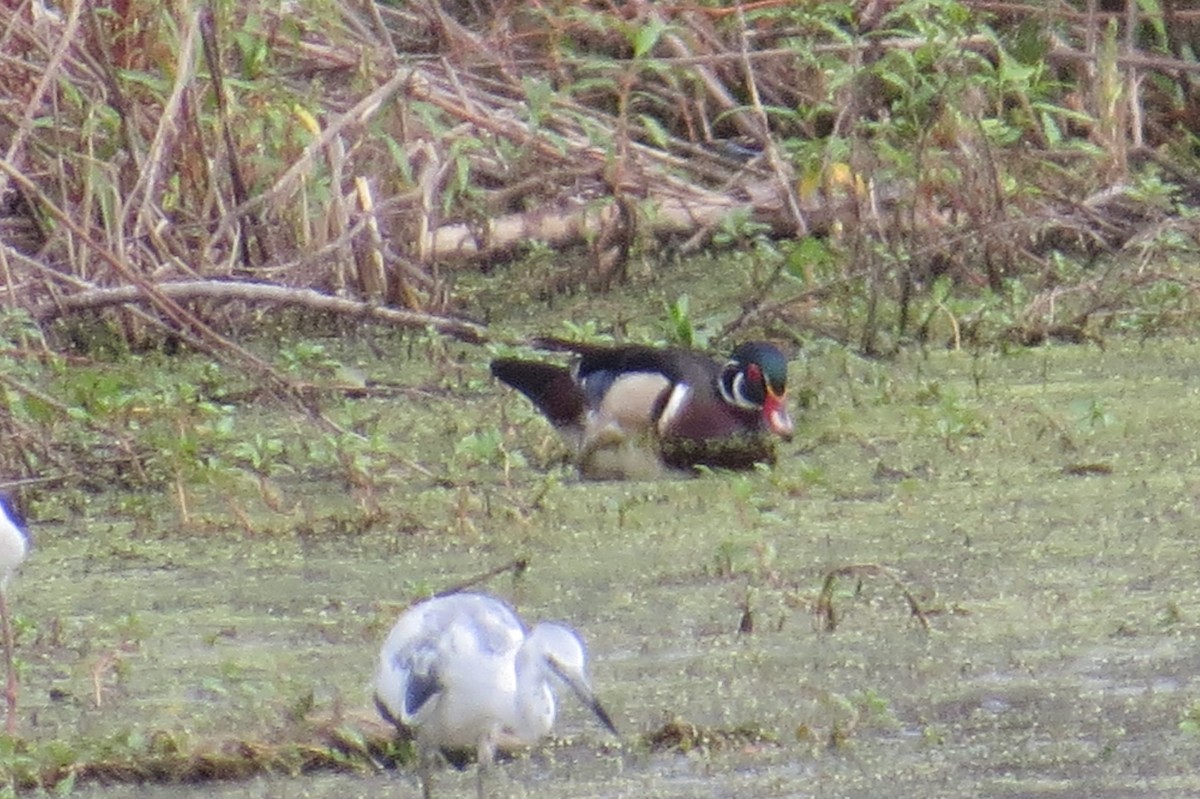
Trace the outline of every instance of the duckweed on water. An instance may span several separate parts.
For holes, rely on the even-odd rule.
[[[482,357],[463,361],[464,390],[444,391],[437,370],[416,361],[381,365],[349,349],[339,357],[386,381],[425,390],[421,403],[365,394],[324,410],[374,441],[358,452],[334,443],[316,464],[312,424],[264,406],[235,406],[231,435],[279,442],[254,475],[188,483],[186,520],[171,489],[40,496],[33,508],[37,549],[12,586],[23,687],[20,736],[0,762],[8,786],[65,785],[81,796],[123,796],[114,779],[187,779],[267,773],[286,795],[345,798],[414,789],[374,770],[392,762],[367,690],[382,635],[409,601],[522,558],[524,574],[505,571],[485,584],[536,617],[569,619],[590,643],[596,688],[628,741],[647,741],[670,719],[712,741],[731,731],[757,730],[770,745],[691,746],[687,757],[647,745],[612,749],[566,701],[558,734],[573,744],[540,750],[499,768],[513,796],[795,795],[806,784],[843,797],[1074,794],[1141,796],[1200,793],[1200,751],[1192,722],[1199,692],[1200,592],[1194,551],[1198,526],[1200,345],[1183,341],[1112,343],[1106,348],[1052,347],[1003,355],[911,354],[891,363],[861,362],[832,348],[792,367],[814,389],[797,441],[783,447],[774,471],[641,483],[583,484],[550,457],[555,444],[543,419],[488,384]],[[898,575],[909,596],[880,575],[835,580],[832,598],[841,622],[829,633],[816,616],[827,576],[865,563]],[[256,782],[205,783],[202,796],[242,796]],[[438,779],[449,795],[470,794],[473,784],[451,772]],[[925,632],[906,603],[917,602],[929,624]]]

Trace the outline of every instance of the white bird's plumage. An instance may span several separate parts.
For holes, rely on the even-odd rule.
[[[26,557],[29,549],[29,539],[24,520],[9,497],[0,493],[0,623],[5,650],[6,682],[6,730],[10,736],[16,734],[17,680],[13,656],[13,636],[8,610],[7,592],[8,582]]]
[[[0,591],[4,590],[13,574],[24,560],[28,552],[29,543],[23,520],[8,497],[0,495]]]
[[[375,682],[375,700],[384,718],[413,733],[420,753],[424,796],[430,795],[428,766],[439,750],[473,750],[481,766],[478,789],[482,796],[482,770],[492,762],[496,750],[535,743],[550,732],[557,712],[553,684],[564,683],[594,712],[604,726],[615,733],[611,720],[594,696],[586,672],[586,655],[583,643],[572,629],[557,623],[541,623],[528,630],[515,613],[504,601],[479,593],[457,593],[420,602],[402,614],[382,646]]]

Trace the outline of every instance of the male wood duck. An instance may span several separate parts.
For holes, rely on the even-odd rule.
[[[537,343],[542,348],[576,353],[579,357],[573,368],[535,361],[506,358],[492,361],[491,374],[528,397],[575,448],[580,473],[594,479],[655,477],[666,468],[687,470],[699,466],[741,469],[775,461],[774,435],[790,440],[795,427],[786,406],[787,359],[775,345],[759,341],[740,344],[724,364],[691,350],[633,345],[607,347],[541,338]]]

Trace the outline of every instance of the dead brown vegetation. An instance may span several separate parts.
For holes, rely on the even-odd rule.
[[[904,1],[866,0],[842,20],[770,0],[736,6],[474,2],[350,3],[327,7],[208,6],[128,0],[57,7],[38,0],[0,6],[6,57],[0,65],[0,200],[0,303],[26,309],[40,323],[108,307],[129,338],[169,334],[269,375],[272,371],[225,337],[233,317],[265,303],[378,320],[481,342],[487,331],[457,319],[450,273],[464,266],[491,270],[537,243],[581,252],[576,268],[555,267],[546,282],[606,288],[623,279],[631,254],[671,244],[683,253],[707,246],[722,229],[792,240],[815,235],[836,237],[841,261],[835,274],[806,274],[804,291],[756,296],[737,325],[768,319],[824,332],[809,310],[846,284],[867,293],[862,350],[874,352],[879,301],[897,301],[901,336],[912,319],[913,296],[943,274],[963,288],[1000,290],[1012,276],[1028,277],[1035,295],[1013,339],[1036,342],[1054,330],[1078,331],[1117,302],[1131,279],[1166,278],[1194,293],[1191,280],[1149,264],[1167,234],[1195,239],[1195,228],[1168,204],[1137,191],[1132,175],[1149,163],[1190,203],[1200,192],[1186,148],[1195,139],[1197,14],[1166,1],[1155,17],[1126,2],[1027,3],[967,2],[960,6],[1000,35],[964,23],[927,63],[929,40],[904,35]],[[936,97],[897,134],[899,91],[876,65],[903,52],[932,74],[1012,63],[1022,25],[1042,31],[1032,46],[1063,89],[1052,99],[997,85],[947,81],[956,93]],[[1095,272],[1063,287],[1057,254],[1090,258],[1137,247],[1137,268]],[[1019,137],[1002,149],[988,128],[1007,119]],[[1072,292],[1081,298],[1065,321],[1045,312]]]

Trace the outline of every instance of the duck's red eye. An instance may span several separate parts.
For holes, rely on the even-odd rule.
[[[748,381],[760,385],[764,383],[762,372],[760,368],[757,364],[752,363],[747,365],[745,372]]]

